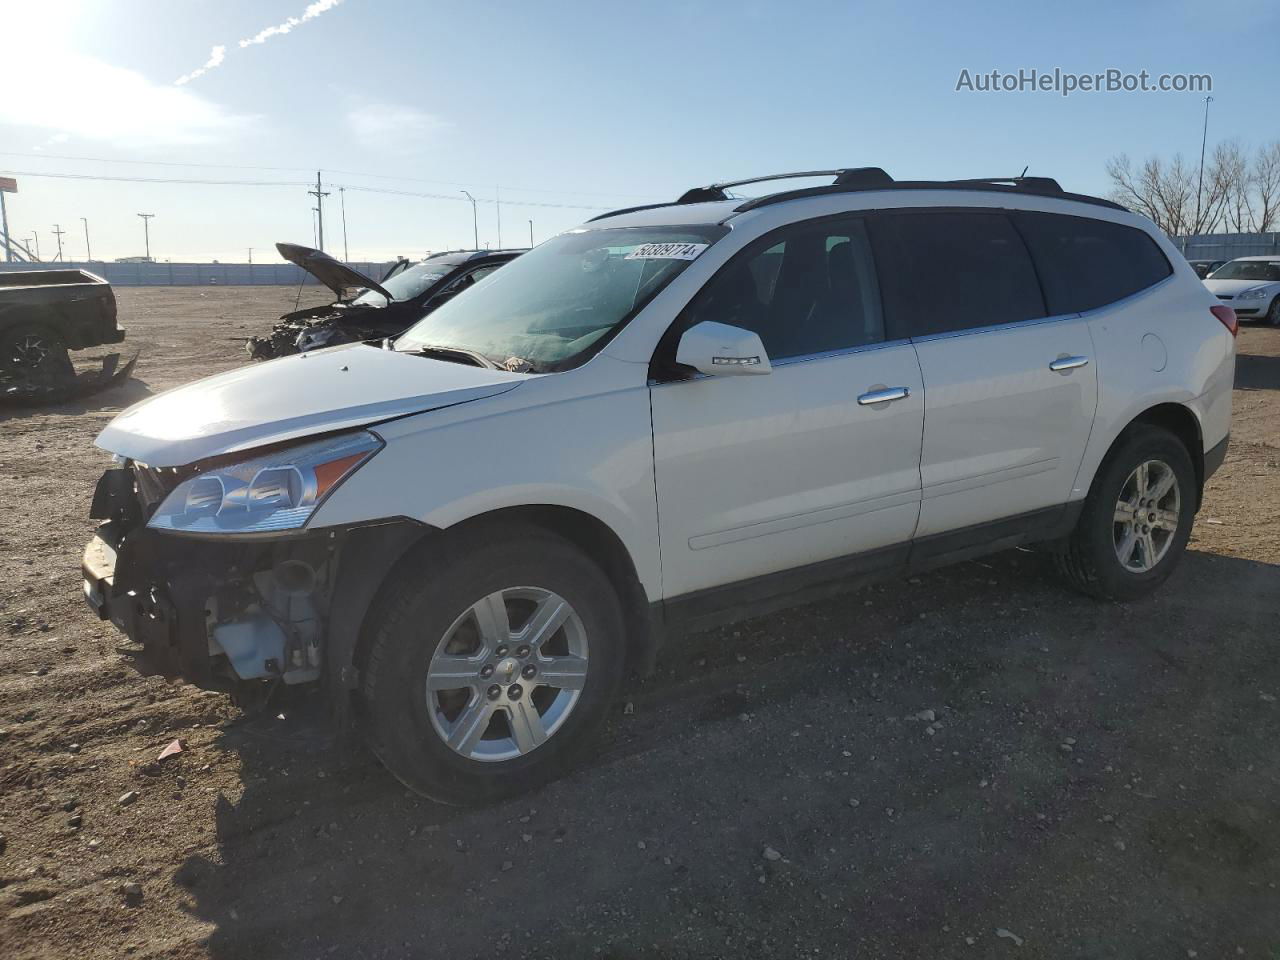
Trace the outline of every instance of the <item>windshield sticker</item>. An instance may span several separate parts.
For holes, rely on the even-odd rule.
[[[639,245],[625,257],[629,260],[640,259],[666,259],[693,260],[707,248],[708,244],[704,243],[668,243],[645,243]]]

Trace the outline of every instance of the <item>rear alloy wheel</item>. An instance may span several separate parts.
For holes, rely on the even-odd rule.
[[[1098,470],[1074,531],[1061,546],[1056,558],[1060,570],[1077,589],[1097,597],[1119,600],[1135,599],[1154,591],[1173,571],[1185,549],[1194,519],[1197,495],[1195,472],[1188,452],[1177,436],[1155,425],[1139,424],[1126,431]]]
[[[73,375],[74,371],[70,361],[65,343],[54,331],[40,325],[22,325],[9,330],[0,337],[0,366],[19,376],[36,378],[41,377]]]
[[[621,684],[626,648],[621,607],[612,583],[586,554],[554,533],[535,527],[490,528],[428,540],[420,551],[406,559],[381,594],[368,628],[371,639],[362,686],[371,747],[392,773],[413,790],[448,804],[486,802],[528,791],[568,770],[596,735]]]

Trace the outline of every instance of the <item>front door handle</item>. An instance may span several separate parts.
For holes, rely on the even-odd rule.
[[[1089,358],[1084,356],[1064,356],[1052,361],[1049,365],[1050,370],[1056,372],[1066,371],[1086,366],[1089,362]]]
[[[909,389],[905,387],[891,387],[887,388],[874,389],[857,397],[858,405],[873,405],[903,399],[909,396]]]

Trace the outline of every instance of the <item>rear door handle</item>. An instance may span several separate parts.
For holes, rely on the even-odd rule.
[[[1049,370],[1057,372],[1065,371],[1086,366],[1089,362],[1089,358],[1084,356],[1067,356],[1058,358],[1049,364]]]
[[[858,405],[873,405],[903,399],[909,396],[909,389],[905,387],[892,387],[872,390],[857,397]]]

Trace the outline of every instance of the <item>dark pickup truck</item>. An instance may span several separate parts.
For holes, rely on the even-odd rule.
[[[117,325],[116,301],[109,282],[83,269],[0,272],[0,375],[21,376],[62,376],[75,374],[66,351],[122,342],[126,331]]]

